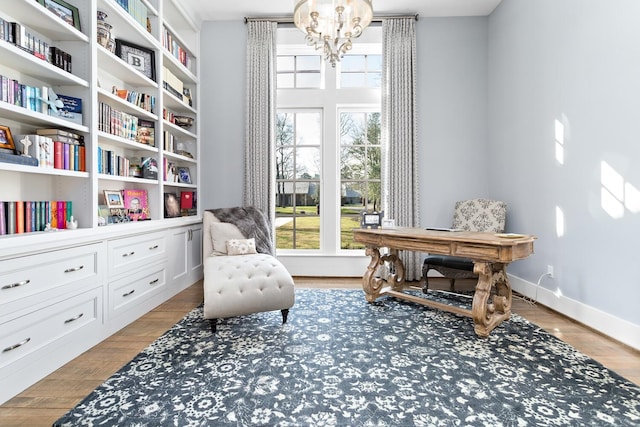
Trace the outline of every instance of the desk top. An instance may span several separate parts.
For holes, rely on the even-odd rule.
[[[360,229],[353,229],[354,241],[373,247],[385,247],[402,250],[408,250],[445,255],[450,255],[470,258],[475,261],[501,262],[506,263],[527,257],[533,253],[533,243],[536,237],[532,235],[520,235],[484,232],[427,230],[422,228],[415,228],[400,227],[396,228]]]

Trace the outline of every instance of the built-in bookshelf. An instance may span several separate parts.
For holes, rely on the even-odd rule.
[[[0,404],[202,277],[201,245],[203,232],[196,193],[199,187],[199,100],[197,58],[199,50],[199,32],[181,8],[179,0],[0,0],[0,326],[4,333],[0,335]],[[180,62],[163,44],[163,35],[168,27],[190,60]]]
[[[7,127],[13,135],[36,135],[39,129],[58,129],[80,135],[83,141],[84,169],[52,168],[0,161],[0,178],[3,183],[0,201],[71,200],[78,230],[96,229],[104,224],[99,215],[99,208],[105,204],[104,191],[146,190],[149,200],[150,220],[171,223],[179,219],[165,216],[165,194],[197,193],[199,182],[198,63],[199,31],[176,0],[101,0],[67,1],[77,12],[78,25],[70,24],[36,1],[19,1],[0,0],[0,129]],[[80,102],[80,112],[73,121],[63,114],[53,115],[46,100],[48,88],[54,96]],[[25,95],[20,103],[3,95],[3,77],[5,82],[21,86]],[[141,162],[151,158],[158,169],[157,175],[151,178],[140,173]],[[112,43],[104,44],[97,35],[100,20],[107,23]],[[15,26],[22,37],[18,44],[8,38]],[[185,215],[199,217],[197,207],[181,211],[180,219]],[[19,239],[23,236],[4,234],[0,239]],[[188,180],[181,179],[177,171],[188,171]],[[13,141],[18,153],[23,148],[19,141]],[[53,54],[50,59],[44,56],[49,49]],[[130,223],[115,226],[136,227]]]

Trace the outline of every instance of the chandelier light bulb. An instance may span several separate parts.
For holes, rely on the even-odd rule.
[[[372,0],[299,0],[294,9],[294,22],[297,27],[306,34],[305,38],[308,45],[312,46],[317,50],[322,50],[324,58],[330,62],[333,68],[352,47],[352,39],[359,37],[363,31],[371,22],[373,18]]]

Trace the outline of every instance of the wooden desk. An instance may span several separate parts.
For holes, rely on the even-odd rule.
[[[512,291],[506,272],[506,267],[510,262],[528,257],[533,251],[533,243],[536,237],[528,234],[517,238],[504,238],[492,233],[460,231],[437,231],[418,228],[390,228],[386,229],[353,229],[354,241],[366,244],[366,254],[372,257],[363,278],[363,287],[367,301],[372,302],[383,295],[389,295],[473,318],[475,333],[481,337],[487,337],[491,331],[504,320],[510,318],[511,310]],[[471,310],[429,300],[405,293],[404,265],[398,256],[398,250],[408,250],[435,254],[459,256],[472,259],[474,263],[474,272],[479,276],[476,286]],[[376,276],[376,269],[385,262],[393,264],[395,270],[387,280]],[[390,252],[381,256],[379,248],[388,248]],[[495,294],[491,297],[491,290],[495,286]]]

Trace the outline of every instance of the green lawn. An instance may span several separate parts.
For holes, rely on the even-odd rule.
[[[310,216],[308,217],[296,217],[296,249],[320,249],[320,216]],[[341,249],[363,249],[364,245],[353,242],[353,234],[351,230],[360,226],[359,217],[347,217],[343,216],[341,219]],[[277,248],[284,249],[293,249],[293,221],[276,228],[276,242]]]

